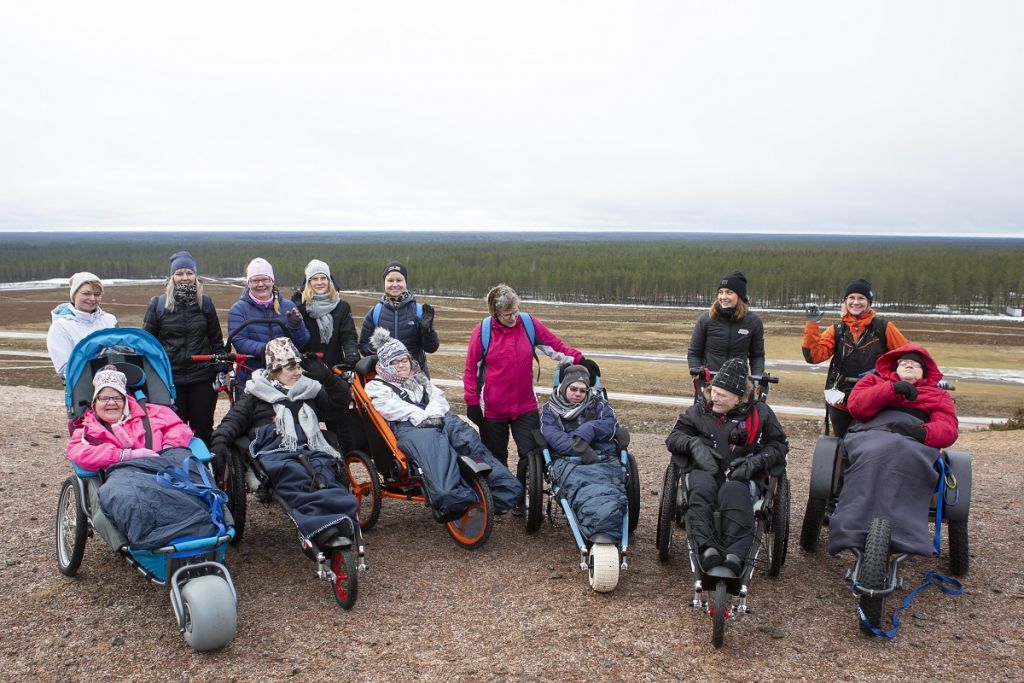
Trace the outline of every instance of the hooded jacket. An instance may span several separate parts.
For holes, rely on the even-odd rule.
[[[117,321],[115,317],[98,307],[94,312],[90,313],[78,310],[71,303],[63,303],[51,310],[51,325],[47,334],[47,349],[57,374],[63,379],[70,354],[76,344],[87,335],[97,330],[116,327]]]
[[[87,470],[97,471],[121,461],[125,449],[145,448],[146,429],[142,418],[144,413],[143,408],[134,398],[129,396],[127,402],[130,413],[125,421],[107,428],[90,407],[76,422],[65,453],[72,462]],[[158,404],[148,403],[145,410],[149,417],[152,439],[151,450],[158,452],[169,447],[187,447],[193,436],[193,431],[169,408]]]
[[[937,386],[943,375],[927,350],[920,346],[907,344],[888,352],[878,359],[874,373],[864,376],[854,387],[848,401],[849,411],[854,419],[865,423],[884,409],[895,409],[926,417],[923,424],[926,432],[925,445],[937,448],[944,448],[953,444],[958,437],[958,421],[953,400],[947,391]],[[897,362],[901,356],[912,351],[920,354],[924,361],[925,376],[914,383],[919,395],[912,401],[895,392],[894,385],[901,380],[896,373]]]

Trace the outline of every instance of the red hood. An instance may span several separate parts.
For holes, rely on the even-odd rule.
[[[928,386],[934,386],[942,379],[943,375],[933,358],[924,347],[912,344],[908,344],[887,352],[879,358],[876,364],[876,370],[881,377],[894,381],[899,381],[896,371],[896,365],[899,358],[903,355],[912,351],[920,354],[924,361],[925,377],[917,383]]]

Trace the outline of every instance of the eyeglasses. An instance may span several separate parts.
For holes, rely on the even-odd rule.
[[[397,359],[393,360],[391,364],[392,366],[399,365],[411,365],[411,360],[408,356],[404,356]]]
[[[248,281],[250,285],[254,285],[258,286],[263,285],[269,285],[273,283],[273,280],[265,277],[259,277],[257,278],[253,278]]]
[[[498,312],[496,316],[500,319],[512,319],[518,316],[520,311],[518,308],[512,310],[503,312]]]
[[[906,368],[915,369],[923,369],[922,364],[916,361],[910,359],[898,360],[897,366]]]
[[[573,386],[570,386],[565,389],[569,393],[577,393],[582,394],[587,392],[589,388],[585,387],[581,388]]]
[[[96,402],[102,404],[108,404],[112,403],[116,405],[120,405],[125,402],[125,398],[120,396],[115,396],[109,397],[99,396],[96,398]]]

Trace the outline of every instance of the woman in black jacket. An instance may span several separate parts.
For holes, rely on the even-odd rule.
[[[715,372],[729,359],[737,358],[748,364],[750,373],[756,376],[762,375],[765,367],[764,328],[761,319],[748,308],[747,279],[741,271],[732,271],[720,280],[717,298],[708,311],[702,314],[694,328],[687,354],[688,367],[693,371],[702,367]]]
[[[188,251],[180,251],[170,256],[170,274],[164,294],[152,298],[145,314],[143,327],[160,341],[170,359],[176,391],[175,407],[181,420],[188,424],[196,436],[209,445],[217,396],[212,385],[218,369],[212,365],[193,362],[190,356],[220,353],[225,349],[218,315],[211,299],[203,293],[203,287],[197,276],[197,263]]]

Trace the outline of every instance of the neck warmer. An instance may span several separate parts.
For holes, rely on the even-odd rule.
[[[287,450],[298,450],[298,441],[296,427],[292,412],[286,405],[286,401],[303,402],[299,411],[299,426],[306,437],[308,447],[312,450],[323,452],[340,459],[340,454],[326,441],[320,430],[318,417],[308,402],[316,397],[322,388],[320,383],[303,375],[292,385],[288,387],[268,379],[266,371],[262,369],[254,372],[252,378],[246,383],[245,392],[253,395],[257,398],[273,405],[275,413],[275,429],[282,439],[282,447]]]
[[[589,389],[582,403],[575,405],[571,404],[563,395],[561,391],[557,391],[553,392],[548,404],[559,417],[564,420],[572,420],[576,418],[595,402],[593,389]]]
[[[391,297],[386,294],[382,296],[381,301],[384,304],[396,309],[400,307],[412,294],[407,290],[398,297]]]
[[[182,283],[174,285],[174,290],[173,297],[176,305],[184,307],[195,305],[197,302],[197,286],[193,283]]]
[[[333,297],[329,292],[324,294],[314,294],[311,301],[306,306],[306,313],[318,322],[321,340],[326,345],[330,340],[333,333],[333,318],[330,314],[337,305],[337,296]]]
[[[721,319],[727,320],[731,320],[735,311],[735,307],[725,308],[721,306],[716,303],[716,307],[718,314]]]
[[[272,289],[270,298],[266,301],[258,299],[252,292],[251,290],[247,290],[247,295],[250,300],[254,303],[265,308],[269,308],[273,302],[275,297],[274,294],[275,290]]]

